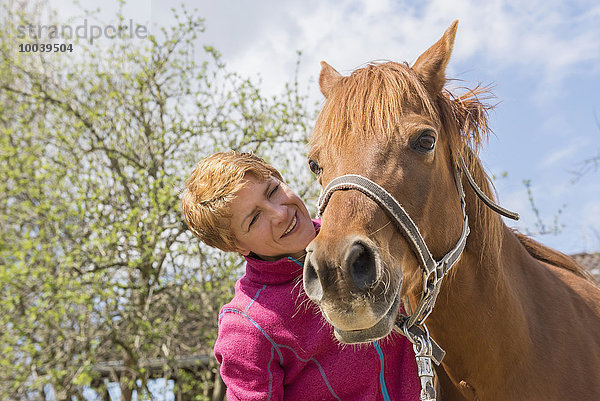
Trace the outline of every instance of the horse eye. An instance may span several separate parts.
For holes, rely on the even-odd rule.
[[[433,150],[435,146],[436,139],[432,131],[428,130],[427,130],[419,137],[417,143],[418,147],[422,150],[429,151]]]
[[[322,170],[318,163],[311,159],[309,159],[308,162],[309,167],[312,172],[316,175],[318,175],[320,174]]]

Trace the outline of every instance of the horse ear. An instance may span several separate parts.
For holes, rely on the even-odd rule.
[[[434,44],[419,57],[412,68],[415,71],[420,75],[430,93],[434,95],[441,91],[445,83],[445,70],[450,58],[452,51],[458,24],[458,20],[455,20],[449,28],[445,32],[441,39]]]
[[[319,83],[320,89],[323,95],[327,98],[331,92],[332,88],[336,86],[342,78],[342,75],[332,67],[324,61],[321,61],[321,67],[322,67],[319,78]]]

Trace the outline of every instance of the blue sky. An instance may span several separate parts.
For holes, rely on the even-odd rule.
[[[218,1],[186,1],[188,8],[197,8],[206,19],[206,33],[198,37],[199,44],[211,44],[217,48],[230,68],[248,76],[261,76],[263,89],[270,94],[278,94],[294,74],[297,49],[303,52],[299,82],[316,102],[322,100],[316,81],[319,71],[319,60],[325,60],[344,75],[372,60],[414,61],[427,48],[437,40],[454,19],[460,20],[453,56],[447,71],[448,77],[462,80],[461,85],[492,84],[499,103],[490,116],[494,134],[481,156],[489,172],[500,177],[496,184],[501,204],[520,213],[523,219],[519,223],[506,222],[522,230],[535,230],[535,216],[529,204],[524,180],[531,180],[531,189],[543,220],[550,226],[558,210],[562,210],[558,223],[565,225],[560,235],[535,236],[538,240],[564,252],[600,251],[600,171],[588,174],[574,184],[572,171],[579,169],[584,160],[600,155],[600,4],[596,1],[583,0],[561,1],[549,0],[511,1],[441,0],[416,1],[363,0],[349,1],[314,0],[296,1],[275,1],[222,0]],[[131,0],[124,14],[140,23],[169,24],[169,7],[177,3],[152,0]],[[73,15],[73,7],[68,0],[52,0],[64,16]],[[89,0],[82,0],[81,4],[109,9],[112,3]]]

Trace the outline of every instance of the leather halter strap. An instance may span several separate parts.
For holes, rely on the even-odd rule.
[[[377,203],[387,214],[398,229],[404,236],[410,245],[424,271],[429,275],[436,272],[436,276],[443,276],[446,272],[459,258],[465,246],[469,230],[468,218],[465,209],[464,194],[458,173],[457,177],[463,215],[463,227],[461,235],[454,248],[443,257],[440,261],[436,261],[429,250],[417,226],[397,200],[379,184],[365,177],[355,174],[347,174],[333,179],[327,186],[319,198],[319,215],[323,214],[331,197],[335,191],[355,189],[359,191]]]
[[[386,213],[406,239],[417,257],[419,263],[428,276],[435,272],[437,277],[442,277],[458,260],[465,246],[467,237],[469,233],[468,219],[465,208],[464,193],[460,176],[455,173],[459,193],[463,217],[463,226],[461,235],[453,249],[448,252],[441,260],[436,261],[429,250],[417,226],[406,211],[394,197],[382,187],[373,181],[363,176],[352,174],[340,176],[332,180],[323,191],[318,202],[318,215],[322,215],[333,193],[339,190],[357,190],[376,202]]]
[[[479,187],[475,182],[472,176],[466,167],[463,158],[459,153],[458,159],[460,166],[462,170],[465,174],[469,183],[477,195],[484,203],[484,204],[497,213],[511,219],[515,220],[519,220],[520,217],[519,214],[508,210],[502,207],[490,199]]]

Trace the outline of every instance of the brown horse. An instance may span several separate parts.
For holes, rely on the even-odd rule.
[[[493,199],[491,183],[475,154],[488,135],[486,90],[479,88],[457,97],[445,89],[445,70],[451,54],[457,25],[455,21],[442,38],[417,59],[413,66],[391,62],[371,64],[344,77],[323,61],[319,84],[326,101],[319,116],[310,143],[309,164],[324,188],[336,177],[352,174],[368,177],[392,195],[411,218],[435,260],[439,260],[455,247],[463,232],[463,208],[471,230],[459,261],[446,273],[433,310],[425,322],[431,337],[448,353],[436,369],[440,398],[447,400],[600,400],[600,289],[583,268],[569,258],[508,228],[497,213],[488,208],[470,185],[464,188],[465,207],[461,208],[461,182],[467,177],[458,159],[487,196]],[[322,228],[309,247],[304,270],[304,284],[307,295],[316,302],[342,342],[364,342],[385,337],[392,331],[401,305],[411,312],[425,289],[420,252],[377,202],[357,190],[340,190],[329,194],[327,207],[322,214]]]

